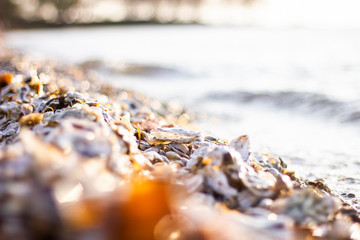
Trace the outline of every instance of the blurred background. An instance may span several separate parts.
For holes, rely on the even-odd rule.
[[[256,0],[226,0],[222,1],[206,0],[103,0],[101,1],[91,0],[1,0],[1,16],[4,27],[18,27],[51,26],[72,24],[123,23],[196,23],[212,21],[212,17],[216,18],[217,12],[225,10],[222,8],[228,8],[228,10],[253,3]],[[208,17],[207,14],[214,14]]]
[[[309,178],[322,178],[338,193],[351,192],[360,197],[360,35],[360,2],[356,0],[100,0],[0,0],[0,16],[5,46],[36,56],[56,59],[66,63],[75,63],[97,72],[106,83],[143,92],[154,98],[171,103],[181,110],[184,105],[195,117],[195,124],[207,134],[230,140],[242,134],[249,134],[252,151],[268,151],[285,159],[298,175]]]
[[[57,26],[80,24],[148,23],[188,23],[252,25],[273,26],[284,26],[301,27],[305,26],[320,27],[359,27],[360,19],[358,12],[359,4],[357,0],[317,0],[313,1],[309,0],[222,0],[103,0],[99,1],[93,0],[0,0],[0,15],[2,26],[7,28]]]

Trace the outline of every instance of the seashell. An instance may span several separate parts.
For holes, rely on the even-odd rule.
[[[216,142],[219,140],[216,138],[211,136],[207,136],[203,139],[206,141],[212,142]]]
[[[275,196],[276,194],[275,189],[276,179],[272,174],[265,172],[260,172],[259,174],[255,174],[250,172],[247,172],[241,179],[243,183],[251,193],[260,198],[271,198]]]
[[[146,139],[150,145],[166,144],[173,143],[177,143],[181,144],[186,143],[190,143],[201,136],[200,132],[191,131],[180,128],[157,128],[159,129],[151,130],[150,132],[146,137]]]
[[[189,153],[189,149],[186,145],[182,144],[171,144],[170,146],[174,148],[179,151],[180,151],[185,154],[188,154]]]
[[[169,165],[177,169],[178,170],[184,167],[184,165],[182,161],[178,160],[173,160],[172,162],[171,160],[169,164],[171,164]]]
[[[285,175],[282,175],[280,174],[276,176],[276,180],[275,189],[277,192],[286,191],[284,192],[292,191],[293,187],[293,184],[289,176]]]
[[[104,131],[100,128],[99,124],[81,119],[73,120],[75,119],[64,119],[58,126],[53,129],[51,133],[47,135],[44,139],[48,142],[52,142],[61,149],[65,150],[69,148],[68,146],[70,146],[77,152],[85,157],[105,156],[109,156],[111,152],[110,142],[106,139],[110,132],[110,129],[107,129],[108,132]]]
[[[65,99],[63,99],[67,102],[72,102],[77,99],[78,100],[83,101],[84,103],[85,99],[84,95],[78,92],[67,92],[65,96]]]
[[[270,209],[273,203],[273,200],[269,198],[263,198],[263,200],[262,198],[258,204],[258,207],[269,209]]]
[[[324,224],[316,227],[313,232],[313,236],[317,238],[328,239],[359,239],[360,235],[360,225],[357,223],[353,223],[350,221],[346,219],[336,219],[331,225],[329,224]]]
[[[259,198],[250,192],[251,191],[246,190],[238,193],[236,197],[238,204],[238,209],[247,209],[251,207],[256,206],[257,203],[258,205]]]
[[[205,159],[209,159],[209,160],[213,166],[214,165],[221,167],[222,166],[235,164],[236,165],[243,165],[243,162],[241,157],[239,153],[228,148],[223,146],[212,145],[211,147],[205,146],[202,147],[194,151],[187,165],[187,167],[192,168],[190,167],[194,166]]]
[[[183,179],[183,180],[188,192],[192,193],[193,192],[199,192],[203,190],[204,182],[204,177],[201,175],[190,175]]]
[[[167,158],[161,155],[157,152],[153,150],[150,149],[150,151],[147,151],[143,153],[146,158],[150,160],[152,164],[154,164],[160,162],[164,162],[168,163],[169,162]]]
[[[329,223],[332,219],[333,221],[336,211],[340,208],[339,201],[329,196],[321,195],[316,194],[315,192],[308,189],[302,189],[300,190],[296,190],[293,194],[286,198],[282,198],[275,201],[272,209],[277,213],[286,215],[292,217],[297,225],[307,227],[315,224]]]
[[[123,116],[121,116],[118,120],[113,122],[114,124],[119,125],[117,124],[122,124],[126,129],[134,133],[134,130],[130,121],[130,114],[128,113]]]
[[[230,186],[227,179],[226,175],[220,171],[211,167],[206,167],[203,173],[205,177],[205,181],[207,186],[210,187],[211,191],[213,191],[224,196],[229,197],[236,196],[237,194],[237,190]]]
[[[169,152],[166,152],[166,157],[170,160],[181,160],[181,156],[180,156],[175,152],[171,151],[167,151]]]
[[[179,160],[182,162],[183,166],[186,166],[189,160],[186,158],[183,157]]]
[[[243,160],[246,161],[247,161],[250,154],[250,141],[248,136],[247,135],[243,135],[236,138],[231,141],[229,147],[232,148],[233,148],[240,153]]]
[[[24,113],[22,105],[18,103],[14,102],[5,102],[0,105],[0,124],[3,124],[7,122],[8,121],[18,121],[18,120]]]
[[[174,151],[176,153],[181,157],[184,158],[189,159],[189,156],[186,154],[180,151],[173,147],[172,147],[171,143],[170,145],[168,145],[170,149]]]
[[[50,166],[52,167],[61,165],[64,160],[64,156],[62,152],[52,144],[46,143],[32,132],[27,129],[23,129],[20,133],[20,139],[23,145],[25,151],[32,156],[34,162],[39,169],[42,169]]]

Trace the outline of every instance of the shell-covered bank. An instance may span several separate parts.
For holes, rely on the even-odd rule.
[[[34,60],[2,48],[0,62],[0,239],[8,240],[13,239],[25,240],[57,239],[61,240],[134,239],[174,240],[179,239],[229,240],[236,239],[360,239],[359,215],[352,207],[332,194],[331,190],[321,180],[309,181],[297,178],[295,172],[288,170],[285,162],[280,158],[249,151],[249,136],[243,134],[229,142],[195,131],[188,122],[190,117],[181,109],[148,98],[136,92],[103,85],[95,73],[79,67],[44,61]]]

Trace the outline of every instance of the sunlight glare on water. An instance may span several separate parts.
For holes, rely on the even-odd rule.
[[[324,28],[356,28],[360,26],[360,17],[358,13],[360,6],[360,2],[356,0],[268,0],[259,0],[252,4],[243,6],[236,4],[232,1],[225,6],[222,1],[214,1],[208,0],[203,8],[200,20],[207,23],[216,24],[226,24],[273,27],[301,27]]]

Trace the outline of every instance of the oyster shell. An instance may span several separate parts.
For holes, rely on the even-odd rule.
[[[250,141],[248,135],[243,135],[234,139],[230,142],[229,147],[233,148],[240,153],[243,160],[246,161],[247,161],[250,154]]]
[[[151,130],[150,133],[146,135],[146,139],[149,144],[152,145],[165,144],[176,143],[180,144],[189,143],[193,142],[196,139],[201,137],[201,133],[180,128],[171,128],[165,127],[167,128],[158,128],[154,130]]]
[[[275,201],[272,208],[275,212],[279,214],[283,214],[289,216],[293,218],[296,224],[306,227],[312,226],[316,226],[317,224],[328,223],[333,220],[334,220],[336,213],[340,208],[340,204],[338,200],[332,197],[324,195],[319,195],[312,190],[304,189],[296,190],[292,195],[285,198],[281,198]]]

